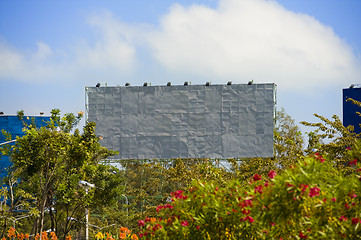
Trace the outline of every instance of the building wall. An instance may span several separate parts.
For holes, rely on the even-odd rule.
[[[87,105],[87,119],[97,124],[96,133],[102,137],[101,144],[107,148],[119,151],[119,155],[115,156],[116,159],[158,159],[181,158],[210,158],[269,157],[273,156],[273,140],[275,89],[275,84],[235,84],[231,85],[216,85],[162,86],[118,87],[86,87]]]
[[[4,130],[12,135],[12,140],[16,138],[18,136],[22,136],[24,135],[23,130],[23,123],[19,120],[17,116],[14,116],[0,115],[0,130]],[[29,124],[34,120],[37,127],[41,127],[41,126],[45,125],[46,121],[50,121],[50,117],[40,116],[33,117],[31,116],[26,116],[25,115],[24,120],[27,124]],[[6,175],[6,168],[7,168],[12,165],[11,164],[9,157],[10,156],[5,156],[0,154],[0,177],[2,177]],[[6,137],[1,133],[2,131],[0,133],[0,143],[3,143],[7,141]],[[8,144],[12,145],[15,143],[10,143]]]
[[[361,108],[356,105],[355,105],[350,102],[346,102],[347,99],[350,98],[361,102],[361,88],[346,88],[348,89],[343,89],[343,125],[346,126],[353,125],[356,133],[360,133],[361,131],[360,125],[361,121],[361,117],[355,112],[361,112]]]

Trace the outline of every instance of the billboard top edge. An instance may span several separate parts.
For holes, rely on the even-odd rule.
[[[212,84],[208,85],[202,84],[196,84],[190,85],[192,84],[186,85],[169,85],[171,86],[163,85],[157,85],[149,86],[151,85],[144,86],[138,85],[140,86],[119,86],[121,85],[113,86],[107,86],[109,85],[103,86],[98,86],[100,87],[94,86],[85,86],[86,89],[91,88],[100,88],[98,87],[105,88],[134,88],[149,87],[147,88],[154,87],[194,87],[205,86],[203,87],[228,86],[255,86],[268,85],[277,86],[277,84],[275,83],[261,83],[243,84],[237,84],[234,83],[230,84]]]

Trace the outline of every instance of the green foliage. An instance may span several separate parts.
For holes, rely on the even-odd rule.
[[[299,128],[295,123],[294,119],[287,115],[284,109],[282,107],[281,111],[277,111],[276,115],[274,131],[274,145],[275,157],[278,161],[279,167],[286,167],[292,165],[294,161],[298,159],[303,156],[303,139],[302,134]]]
[[[358,105],[356,106],[361,107],[361,102],[358,101],[351,98],[349,98],[345,101],[348,102],[350,102],[355,105]],[[360,112],[356,112],[357,114],[357,115],[361,116],[361,113]]]
[[[89,122],[84,126],[82,135],[77,129],[71,133],[80,120],[83,114],[66,114],[60,118],[60,110],[54,109],[50,120],[46,126],[39,128],[32,124],[28,125],[24,128],[25,136],[16,138],[16,143],[12,148],[11,158],[13,165],[11,172],[18,181],[15,188],[26,193],[35,198],[36,209],[38,210],[31,233],[39,233],[46,229],[56,229],[56,234],[61,237],[66,236],[71,230],[80,227],[86,207],[94,209],[100,209],[114,203],[116,197],[120,192],[120,179],[119,175],[112,174],[114,167],[99,164],[101,160],[115,153],[100,146],[99,139],[95,134],[95,123]],[[86,194],[85,190],[77,185],[81,179],[95,184],[98,188],[92,189]],[[19,111],[19,119],[23,119],[24,113]]]
[[[14,226],[17,222],[18,225],[22,224],[19,220],[26,218],[32,218],[38,214],[37,208],[35,206],[35,199],[32,195],[17,187],[17,181],[11,173],[2,179],[3,185],[0,190],[0,200],[1,198],[0,206],[0,223],[2,227],[0,235],[3,237],[5,234],[6,229],[8,225]],[[31,229],[25,228],[26,230],[30,231]]]
[[[137,224],[138,220],[148,215],[153,215],[156,211],[156,206],[165,202],[171,192],[176,190],[185,188],[195,179],[215,180],[221,183],[226,181],[234,175],[225,169],[217,167],[218,163],[207,159],[172,159],[170,160],[128,160],[120,161],[121,167],[119,172],[123,177],[122,185],[124,186],[123,195],[119,196],[118,211],[107,216],[108,219],[111,218],[113,222],[118,222],[121,226],[125,226],[134,230],[138,228]]]
[[[271,171],[266,176],[255,174],[248,185],[243,185],[240,181],[235,179],[228,182],[225,186],[220,186],[216,181],[195,181],[184,191],[180,190],[172,193],[172,201],[157,207],[158,213],[139,222],[141,229],[140,235],[145,239],[278,239],[296,239],[300,238],[317,239],[357,239],[361,237],[360,219],[361,215],[359,208],[361,201],[361,184],[359,172],[361,165],[353,165],[354,171],[348,176],[343,175],[333,167],[331,161],[325,161],[319,154],[300,161],[276,177],[275,172]]]
[[[322,122],[315,123],[301,122],[303,125],[318,128],[314,131],[309,133],[309,140],[306,152],[310,153],[316,150],[317,151],[324,155],[328,155],[330,159],[334,162],[335,166],[336,167],[342,170],[344,174],[349,174],[352,170],[347,163],[355,159],[360,159],[361,155],[360,148],[361,150],[361,139],[360,141],[361,134],[355,134],[353,126],[349,126],[345,127],[338,116],[334,115],[331,120],[317,114],[313,114]]]

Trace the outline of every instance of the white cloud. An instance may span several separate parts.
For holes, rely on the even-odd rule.
[[[48,45],[42,42],[37,42],[37,49],[34,53],[27,56],[13,48],[3,41],[4,42],[0,42],[0,78],[8,79],[7,78],[13,79],[24,80],[28,79],[31,80],[38,78],[44,79],[52,76],[54,66],[48,63],[49,58],[53,56],[52,49]]]
[[[100,71],[109,70],[111,69],[117,71],[116,69],[123,71],[129,68],[131,68],[134,63],[135,48],[127,35],[128,30],[126,25],[122,24],[114,18],[114,16],[109,12],[105,12],[102,14],[89,19],[91,26],[99,31],[98,41],[91,47],[87,42],[83,42],[83,45],[78,47],[76,54],[76,62],[81,66],[87,68],[94,68]]]
[[[36,43],[37,48],[35,52],[21,52],[15,49],[4,41],[0,42],[0,79],[13,79],[28,82],[38,82],[61,81],[67,82],[83,80],[86,79],[96,81],[102,80],[106,77],[111,78],[116,78],[131,71],[134,64],[135,53],[135,49],[125,35],[126,33],[120,28],[121,24],[115,20],[113,16],[108,11],[88,20],[95,35],[95,39],[93,43],[89,43],[89,39],[84,39],[75,44],[72,49],[66,49],[54,50],[47,44],[43,42]]]
[[[37,50],[29,54],[15,49],[5,42],[0,42],[0,79],[14,79],[24,81],[70,81],[82,79],[93,81],[118,79],[126,75],[134,80],[140,77],[159,78],[162,73],[178,79],[183,76],[188,80],[206,79],[215,82],[225,82],[229,80],[244,83],[253,78],[255,82],[276,82],[279,87],[297,90],[309,89],[321,84],[343,86],[359,80],[361,76],[360,60],[355,57],[351,48],[334,33],[332,29],[310,16],[289,11],[275,1],[267,0],[220,0],[218,7],[214,9],[200,5],[193,5],[186,7],[176,4],[171,7],[168,13],[160,18],[159,26],[150,26],[145,24],[133,25],[122,22],[110,12],[104,12],[88,19],[94,38],[81,40],[71,49],[53,49],[49,44],[42,42],[37,43]]]
[[[24,60],[21,54],[16,52],[15,50],[10,48],[5,42],[0,42],[0,78],[7,78],[14,74],[19,68],[22,65]]]
[[[152,33],[149,37],[149,42],[157,60],[167,68],[173,70],[174,74],[187,72],[215,80],[246,82],[252,78],[259,82],[275,82],[280,86],[293,89],[304,89],[321,84],[341,85],[358,80],[361,75],[359,61],[354,56],[351,48],[337,36],[331,29],[310,16],[289,11],[274,1],[258,0],[221,0],[217,9],[211,9],[204,6],[194,5],[186,8],[178,4],[172,6],[169,13],[162,18],[158,31]]]

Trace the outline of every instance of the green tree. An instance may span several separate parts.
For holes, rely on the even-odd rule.
[[[30,194],[25,192],[24,190],[17,187],[17,180],[14,176],[12,171],[7,176],[2,179],[2,183],[3,185],[0,190],[0,216],[1,230],[0,237],[2,238],[5,236],[6,232],[5,232],[9,225],[15,228],[17,223],[19,226],[19,220],[34,216],[38,213],[34,203],[34,197]]]
[[[82,134],[78,129],[73,130],[82,117],[82,113],[75,115],[71,113],[60,117],[60,111],[55,109],[52,113],[50,120],[46,126],[38,128],[31,124],[25,128],[25,136],[16,138],[16,143],[12,150],[11,159],[13,163],[13,169],[15,176],[19,178],[18,187],[31,194],[36,200],[39,215],[34,221],[32,233],[39,233],[44,230],[45,220],[51,218],[47,227],[56,230],[57,235],[65,238],[69,231],[79,224],[84,213],[85,207],[97,207],[111,203],[119,191],[119,177],[111,173],[113,167],[99,164],[101,160],[115,153],[100,146],[99,139],[95,134],[95,123],[89,122],[84,126]],[[87,195],[84,190],[77,185],[80,179],[94,183],[99,188],[91,189]],[[45,212],[49,212],[49,217],[46,217]]]
[[[316,129],[308,134],[309,138],[308,145],[306,151],[309,154],[316,151],[323,155],[327,154],[333,161],[336,167],[342,169],[345,174],[349,174],[352,170],[352,166],[348,163],[356,159],[361,161],[361,133],[358,134],[354,132],[354,126],[349,126],[345,127],[340,119],[337,115],[333,115],[332,119],[328,119],[318,114],[313,115],[321,121],[315,123],[301,122],[303,125],[316,128]],[[347,100],[361,107],[361,103],[352,99]]]
[[[288,165],[303,155],[303,143],[304,143],[303,139],[302,134],[299,127],[295,123],[294,119],[286,113],[283,108],[279,111],[277,111],[276,115],[274,131],[274,144],[275,158],[280,161],[281,165],[285,164],[286,166]],[[287,161],[287,163],[284,162]]]

